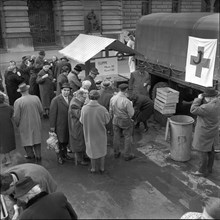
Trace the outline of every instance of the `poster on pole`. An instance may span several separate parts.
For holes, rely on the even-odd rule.
[[[95,59],[95,66],[98,70],[100,74],[101,75],[105,75],[118,74],[118,62],[117,57],[110,57],[112,58],[107,58]]]
[[[187,56],[186,67],[185,81],[200,85],[206,87],[214,86],[213,85],[213,77],[214,71],[215,61],[217,46],[217,39],[206,39],[191,37],[189,37]]]

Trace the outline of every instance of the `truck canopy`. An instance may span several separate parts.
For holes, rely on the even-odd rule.
[[[180,71],[185,71],[187,51],[188,45],[188,38],[189,36],[201,38],[212,39],[218,39],[217,51],[215,65],[214,75],[214,79],[220,81],[219,66],[219,13],[155,13],[149,15],[143,16],[138,22],[136,28],[135,46],[135,50],[144,55],[144,56],[147,61]]]

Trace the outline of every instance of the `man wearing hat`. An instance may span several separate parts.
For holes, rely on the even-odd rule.
[[[135,158],[132,151],[132,140],[133,122],[131,118],[133,117],[134,113],[132,102],[127,98],[128,86],[128,85],[124,83],[119,85],[119,90],[120,90],[117,95],[113,96],[110,101],[110,107],[109,111],[111,116],[113,119],[113,129],[114,135],[113,140],[114,150],[114,154],[115,158],[118,158],[121,154],[119,150],[120,145],[121,133],[123,133],[125,139],[124,144],[124,158],[126,162]]]
[[[70,62],[69,64],[69,60],[68,58],[64,56],[65,57],[61,57],[59,61],[57,63],[54,70],[54,77],[57,79],[61,72],[61,70],[63,66],[67,66],[70,70],[71,72],[72,68]]]
[[[34,158],[38,161],[42,160],[41,159],[41,116],[43,112],[43,109],[40,100],[37,96],[33,95],[30,95],[28,91],[30,86],[23,83],[21,84],[20,84],[17,91],[21,93],[22,96],[15,101],[14,106],[14,120],[16,125],[19,129],[21,140],[21,144],[24,148],[26,152],[26,159],[34,159]]]
[[[73,71],[70,72],[68,76],[68,80],[71,88],[71,92],[73,93],[77,91],[82,85],[82,84],[78,76],[82,70],[81,66],[78,64],[74,67]]]
[[[218,142],[219,144],[219,136],[218,132],[220,120],[220,100],[218,97],[218,91],[211,87],[207,87],[204,93],[199,95],[193,102],[190,111],[192,114],[197,115],[197,121],[195,129],[193,141],[192,145],[194,149],[200,152],[201,156],[201,160],[199,170],[192,174],[206,177],[211,173],[212,173],[212,169],[214,161],[215,152],[213,151],[219,148]]]
[[[76,213],[73,209],[71,205],[67,200],[66,196],[61,192],[54,192],[49,194],[41,189],[40,185],[31,178],[32,177],[27,176],[20,180],[15,184],[15,198],[25,203],[26,203],[26,207],[21,213],[19,217],[20,220],[25,219],[62,219],[76,219],[78,218]]]
[[[68,75],[70,71],[69,67],[67,66],[63,66],[61,69],[61,73],[58,77],[57,80],[56,95],[59,95],[61,92],[61,88],[64,83],[68,83]]]
[[[49,109],[52,98],[55,96],[54,91],[54,84],[55,80],[53,77],[53,76],[52,72],[50,68],[50,64],[48,61],[44,61],[43,66],[43,68],[38,74],[36,81],[39,85],[40,96],[44,111],[44,117],[47,118],[49,117]]]
[[[145,66],[144,63],[139,63],[139,66],[138,66],[136,71],[132,72],[131,71],[129,82],[129,96],[131,96],[133,94],[139,94],[147,96],[149,96],[149,91],[151,86],[150,85],[150,77],[149,73],[145,70]]]
[[[55,132],[57,135],[59,148],[59,152],[57,155],[57,160],[59,164],[63,164],[65,159],[69,160],[73,159],[67,155],[67,146],[69,142],[69,138],[68,117],[68,111],[70,100],[71,102],[70,91],[71,87],[70,87],[69,83],[64,83],[61,88],[61,94],[55,97],[52,101],[50,107],[50,128],[51,132]]]
[[[35,60],[34,65],[34,66],[36,70],[36,72],[39,72],[42,68],[44,63],[44,59],[46,54],[45,55],[45,51],[41,50],[43,51],[39,51],[38,56]]]
[[[89,73],[90,74],[86,76],[84,80],[89,80],[91,83],[91,87],[90,85],[89,91],[93,90],[97,90],[97,87],[95,81],[96,76],[99,74],[98,69],[94,67],[92,67]]]

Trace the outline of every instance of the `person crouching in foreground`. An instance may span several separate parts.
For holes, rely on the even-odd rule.
[[[100,95],[98,91],[96,90],[91,90],[89,94],[89,98],[90,100],[88,104],[83,106],[81,112],[80,122],[83,124],[83,128],[86,147],[86,153],[91,160],[91,173],[95,173],[96,171],[96,160],[100,158],[100,168],[99,170],[101,174],[105,171],[104,167],[105,157],[106,153],[107,155],[107,137],[106,126],[110,120],[110,116],[108,112],[105,107],[100,105],[97,100],[99,99]]]
[[[15,198],[26,204],[26,208],[20,213],[19,220],[27,219],[31,220],[32,219],[78,219],[77,215],[71,205],[67,200],[66,196],[61,192],[56,192],[49,194],[41,189],[39,184],[32,179],[31,177],[27,176],[17,182],[15,186]]]

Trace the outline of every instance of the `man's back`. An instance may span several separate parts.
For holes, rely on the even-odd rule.
[[[59,192],[48,194],[44,192],[43,192],[38,195],[30,201],[28,202],[27,207],[22,213],[19,219],[71,219],[77,219],[77,215],[70,204],[67,200],[63,193]]]

